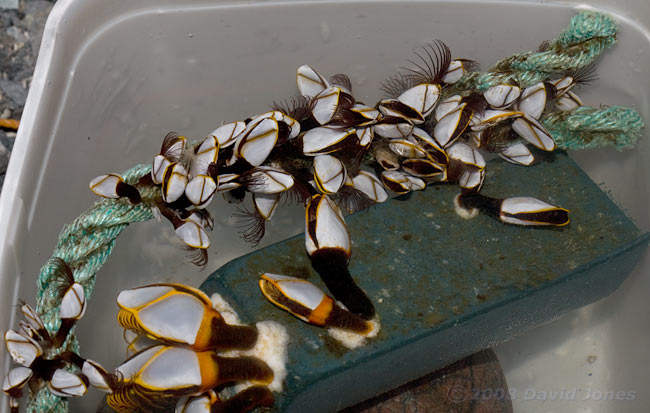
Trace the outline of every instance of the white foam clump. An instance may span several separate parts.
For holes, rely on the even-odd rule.
[[[476,208],[468,208],[464,207],[460,204],[459,199],[461,194],[457,194],[454,198],[453,202],[455,211],[459,216],[465,219],[470,219],[474,218],[479,214],[479,210]]]
[[[339,328],[333,327],[328,328],[328,334],[346,347],[350,349],[355,349],[365,345],[366,343],[366,339],[376,337],[381,327],[379,319],[376,317],[369,321],[373,329],[367,334],[360,334]]]
[[[286,365],[288,356],[288,350],[289,336],[285,327],[278,323],[273,321],[262,321],[255,324],[258,331],[258,338],[254,347],[248,350],[233,350],[221,353],[226,357],[249,356],[256,357],[266,362],[272,370],[274,374],[274,379],[267,387],[274,392],[282,392],[283,388],[283,382],[287,375]],[[242,325],[237,313],[223,297],[217,293],[211,295],[211,300],[215,309],[220,312],[227,324]],[[238,392],[255,384],[251,382],[244,382],[234,386],[234,391]]]

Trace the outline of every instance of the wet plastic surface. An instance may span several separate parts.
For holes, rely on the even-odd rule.
[[[448,43],[454,56],[477,59],[485,68],[500,58],[525,50],[532,50],[564,28],[580,2],[407,1],[220,2],[200,1],[142,0],[116,3],[97,0],[58,0],[47,23],[35,74],[0,200],[0,297],[5,308],[0,315],[2,330],[15,326],[15,311],[9,310],[19,297],[33,303],[36,275],[55,245],[59,230],[95,201],[86,184],[95,176],[109,172],[120,172],[152,158],[166,132],[175,130],[197,140],[222,122],[236,120],[265,110],[272,101],[295,94],[294,72],[297,66],[309,62],[325,73],[345,72],[353,78],[355,95],[370,102],[379,98],[378,84],[411,57],[413,50],[436,37]],[[647,257],[612,300],[571,314],[559,322],[534,331],[497,352],[504,361],[507,379],[523,392],[529,385],[539,390],[590,386],[604,390],[628,389],[650,380],[647,325],[650,321],[650,311],[644,291],[650,289],[650,261]],[[251,251],[250,246],[240,240],[230,217],[235,208],[221,201],[211,208],[217,218],[208,268],[204,273],[189,265],[170,225],[152,222],[132,227],[120,237],[112,258],[98,276],[97,291],[78,330],[83,354],[110,368],[124,358],[122,335],[115,321],[117,292],[124,289],[156,281],[175,281],[198,285],[209,273],[231,259]],[[590,2],[591,6],[611,9],[620,25],[619,43],[598,61],[599,82],[579,93],[587,105],[618,104],[636,107],[645,119],[650,119],[649,3],[641,1]],[[647,134],[635,150],[618,152],[609,149],[573,154],[594,181],[604,186],[643,230],[649,228],[650,145]],[[303,231],[302,212],[297,208],[282,211],[273,219],[260,248]],[[650,404],[650,395],[639,392],[634,400],[613,406],[596,400],[586,406],[597,412],[632,412]],[[529,412],[563,408],[575,411],[576,403],[555,402],[528,404],[520,397],[514,402]],[[73,411],[89,411],[97,405],[100,395],[96,392],[73,404]],[[598,356],[598,362],[585,366],[584,360],[592,353]],[[7,371],[9,356],[3,352],[0,370]]]

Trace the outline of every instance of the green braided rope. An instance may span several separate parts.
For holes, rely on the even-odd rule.
[[[50,260],[42,267],[37,283],[37,300],[36,311],[41,316],[48,331],[54,335],[60,326],[59,310],[60,300],[56,290],[57,281],[52,258],[57,257],[61,258],[71,267],[76,281],[83,285],[87,301],[93,292],[96,274],[102,267],[111,253],[118,235],[131,223],[147,221],[153,217],[150,200],[155,198],[158,191],[153,188],[139,187],[143,202],[137,205],[133,205],[125,199],[102,199],[68,225],[64,227],[59,236],[59,240]],[[41,388],[34,396],[29,398],[27,412],[32,413],[54,412],[63,413],[68,411],[67,401],[51,394],[46,388]],[[122,176],[127,183],[135,185],[142,176],[150,173],[151,165],[138,165],[125,172]],[[66,351],[74,351],[78,353],[79,346],[72,330],[65,343],[50,356]]]
[[[571,19],[569,26],[551,43],[546,51],[540,52],[528,52],[511,56],[498,62],[487,72],[473,72],[466,75],[450,89],[450,95],[469,90],[482,92],[492,86],[502,83],[516,83],[523,87],[527,87],[547,79],[552,74],[578,68],[590,63],[606,49],[612,46],[616,41],[617,25],[611,17],[602,13],[591,11],[582,11]]]
[[[644,125],[643,121],[639,113],[631,109],[618,106],[613,106],[600,109],[589,107],[579,107],[570,111],[561,111],[553,113],[543,118],[542,122],[554,139],[558,148],[570,150],[581,149],[588,149],[607,146],[613,146],[618,150],[633,147],[640,136]]]

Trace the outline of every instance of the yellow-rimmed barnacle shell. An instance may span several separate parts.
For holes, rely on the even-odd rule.
[[[545,108],[548,96],[548,91],[546,86],[542,81],[536,84],[526,88],[522,92],[516,107],[518,111],[523,112],[536,119],[540,117]]]
[[[217,163],[219,151],[220,147],[216,137],[211,135],[204,139],[202,143],[197,147],[194,155],[190,169],[191,173],[191,176],[195,177],[201,175],[208,175],[208,168],[211,163]]]
[[[342,187],[346,180],[346,169],[342,162],[336,157],[329,155],[319,155],[314,158],[313,166],[314,170],[314,181],[319,191],[325,194],[335,194]]]
[[[388,148],[384,146],[374,145],[373,152],[375,159],[380,166],[385,170],[396,170],[400,168],[399,158],[397,154]]]
[[[159,154],[155,156],[153,161],[151,173],[152,181],[156,184],[162,184],[167,168],[173,163],[164,156]]]
[[[346,93],[343,89],[337,86],[329,86],[314,97],[312,103],[312,115],[320,125],[324,125],[330,122],[341,105],[351,106],[346,103],[351,103],[351,96]]]
[[[225,124],[212,131],[209,135],[214,136],[217,141],[220,148],[224,148],[229,146],[235,143],[236,139],[246,128],[245,122],[241,121],[238,121]]]
[[[432,112],[435,107],[440,95],[440,86],[436,84],[426,83],[421,83],[404,91],[397,99],[408,106],[414,109],[423,117],[427,117]]]
[[[414,126],[410,121],[398,116],[385,116],[378,123],[374,125],[375,133],[387,138],[407,138],[412,133]]]
[[[204,208],[209,204],[217,190],[217,185],[212,177],[207,175],[197,175],[188,182],[185,189],[185,194],[188,200],[194,205],[199,208]]]
[[[79,376],[62,369],[57,369],[50,380],[47,385],[49,391],[56,396],[65,397],[79,397],[84,395],[87,391],[87,383]]]
[[[386,201],[388,196],[382,185],[381,181],[377,178],[375,174],[366,171],[360,170],[356,176],[351,181],[354,188],[364,193],[370,199],[375,202],[380,203]]]
[[[379,111],[386,117],[397,117],[402,118],[414,124],[420,124],[424,122],[424,117],[418,110],[408,105],[397,99],[387,99],[379,102],[378,107]]]
[[[359,145],[363,147],[367,147],[371,143],[374,138],[374,126],[368,126],[364,127],[359,127],[355,130],[359,140]]]
[[[33,308],[27,304],[23,304],[21,307],[21,310],[25,319],[29,325],[35,332],[39,333],[45,331],[45,327],[43,321]]]
[[[43,354],[43,351],[40,345],[36,341],[13,330],[7,330],[4,337],[7,350],[15,362],[24,366],[29,367],[35,359]]]
[[[372,329],[371,324],[366,320],[338,306],[333,299],[313,284],[303,279],[277,274],[263,273],[259,282],[260,289],[264,296],[273,304],[306,322],[317,326],[342,328],[361,334],[368,334]]]
[[[341,130],[337,128],[325,127],[316,127],[306,132],[302,137],[303,143],[303,153],[308,156],[313,156],[335,152],[341,149],[348,139],[357,139],[357,137],[354,129],[345,130]]]
[[[413,176],[425,178],[435,178],[441,181],[445,180],[446,176],[446,170],[445,166],[439,164],[429,159],[406,159],[402,161],[401,165],[404,171]]]
[[[351,252],[351,247],[350,238],[341,209],[327,196],[321,194],[312,196],[306,208],[306,217],[305,240],[306,249],[309,255],[311,255],[318,250],[324,248],[328,248],[339,249],[343,251],[349,256]]]
[[[483,157],[479,151],[462,142],[457,142],[451,146],[447,149],[447,153],[449,158],[458,160],[464,164],[468,165],[473,166],[479,169],[485,169],[486,163]]]
[[[29,368],[21,366],[11,369],[5,377],[2,387],[3,392],[9,396],[16,397],[20,397],[21,390],[30,379],[33,375],[33,371]]]
[[[459,95],[454,95],[447,98],[439,103],[436,107],[434,113],[435,120],[438,121],[447,114],[458,107],[462,102],[462,97]]]
[[[184,396],[179,399],[176,405],[174,413],[211,413],[212,405],[218,402],[218,397],[214,391],[211,390],[207,392],[196,396]]]
[[[217,191],[221,192],[230,190],[235,189],[241,186],[241,183],[237,182],[237,179],[240,178],[240,174],[235,174],[229,173],[231,174],[221,174],[217,176],[218,186]]]
[[[137,390],[161,393],[170,396],[182,396],[203,393],[224,383],[249,380],[257,383],[268,384],[273,380],[273,373],[266,363],[253,357],[219,357],[212,351],[195,351],[188,348],[160,345],[146,349],[130,358],[116,369],[121,374],[131,387]],[[120,395],[118,391],[107,396],[107,403],[112,406],[120,406]]]
[[[433,131],[433,136],[441,147],[446,147],[452,144],[465,130],[469,124],[471,119],[471,114],[467,107],[467,103],[462,103],[443,116],[436,124]]]
[[[245,132],[241,134],[236,143],[234,153],[237,158],[241,158],[247,161],[251,166],[259,166],[264,162],[272,150],[276,143],[278,138],[279,130],[278,122],[274,119],[270,118],[265,118],[255,122],[250,122]]]
[[[102,391],[111,394],[112,390],[106,378],[110,375],[102,366],[95,362],[91,360],[85,360],[82,366],[81,373],[87,377],[90,385]]]
[[[383,171],[381,177],[383,185],[388,189],[398,194],[404,194],[414,190],[420,190],[424,189],[426,185],[423,180],[400,171]]]
[[[422,148],[426,151],[429,157],[435,162],[439,164],[443,165],[447,164],[448,160],[448,156],[445,151],[438,143],[435,139],[428,134],[425,130],[415,127],[410,137],[410,138],[414,138],[415,142]]]
[[[84,289],[79,283],[75,282],[67,290],[62,299],[60,306],[60,312],[59,314],[61,319],[71,319],[78,320],[84,316],[87,305]]]
[[[508,119],[518,118],[524,115],[524,113],[519,111],[507,110],[486,110],[483,115],[474,114],[471,122],[472,126],[471,127],[473,131],[478,131],[483,130],[498,123]]]
[[[251,412],[258,406],[272,407],[275,398],[267,386],[255,385],[245,389],[226,400],[221,400],[214,391],[209,391],[197,396],[181,397],[176,404],[175,413],[238,413]]]
[[[567,225],[570,221],[568,216],[569,210],[552,205],[532,197],[512,197],[504,199],[501,205],[500,213],[499,217],[501,221],[512,224],[521,225],[547,225],[562,226]]]
[[[388,145],[391,151],[404,158],[427,158],[427,152],[421,147],[417,144],[407,140],[403,139],[392,139]]]
[[[355,114],[359,118],[355,126],[359,127],[363,127],[368,126],[374,124],[379,119],[380,113],[377,109],[373,108],[361,103],[357,102],[349,111]]]
[[[500,157],[509,162],[515,164],[527,166],[531,165],[535,161],[534,157],[526,145],[520,142],[513,144],[509,146],[501,152],[499,154]]]
[[[268,118],[274,119],[277,121],[281,121],[287,124],[290,129],[289,139],[293,139],[299,135],[301,129],[298,121],[282,112],[277,110],[272,110],[274,111],[269,111],[257,116],[252,119],[253,122],[261,119]]]
[[[294,184],[294,179],[291,174],[281,169],[267,166],[261,166],[253,169],[249,172],[247,172],[247,179],[250,183],[246,185],[247,190],[253,193],[273,194],[288,191]]]
[[[517,100],[521,94],[521,90],[518,86],[506,84],[499,84],[489,88],[482,94],[490,106],[495,109],[505,109],[512,105]]]
[[[315,96],[325,89],[330,86],[329,82],[314,69],[308,65],[302,65],[297,70],[296,81],[297,79],[297,86],[301,95],[309,97]]]
[[[443,78],[442,77],[442,81],[447,84],[453,84],[459,81],[466,72],[463,60],[457,59],[459,60],[453,60],[451,61]]]
[[[482,186],[485,176],[485,169],[466,169],[461,175],[458,180],[459,186],[465,189],[473,189],[478,190]]]
[[[91,180],[89,187],[94,194],[107,198],[111,198],[115,199],[120,197],[117,192],[118,185],[124,181],[120,175],[111,173],[99,176]]]
[[[553,151],[556,147],[555,142],[543,125],[536,119],[524,113],[524,116],[517,119],[512,123],[512,130],[516,132],[521,137],[536,147],[545,151]]]
[[[198,224],[195,222],[189,221],[184,223],[177,228],[175,230],[176,235],[188,246],[192,248],[203,249],[207,249],[210,245],[210,241],[208,236],[204,229]]]
[[[123,327],[165,343],[189,346],[196,350],[218,349],[249,348],[255,343],[257,332],[253,327],[228,325],[217,311],[213,309],[209,298],[201,291],[191,287],[177,284],[155,284],[120,292],[117,301],[120,310],[117,321]]]
[[[279,194],[267,194],[257,193],[253,195],[253,200],[255,208],[261,217],[266,220],[270,220],[274,213],[278,205],[280,197]]]
[[[576,108],[584,105],[582,101],[573,91],[568,91],[568,92],[558,97],[555,102],[556,106],[559,110],[563,110],[563,111],[576,109]]]
[[[163,200],[167,203],[171,203],[179,199],[184,194],[188,179],[188,174],[184,166],[180,162],[167,167],[161,188]]]

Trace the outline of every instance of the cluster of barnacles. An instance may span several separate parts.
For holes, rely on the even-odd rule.
[[[567,210],[530,197],[492,198],[480,194],[485,175],[486,163],[481,151],[496,153],[508,162],[528,166],[536,160],[528,145],[543,151],[555,150],[555,142],[539,120],[545,111],[571,109],[582,104],[572,88],[593,78],[591,66],[524,88],[514,84],[499,84],[481,92],[467,91],[452,95],[453,85],[477,65],[466,59],[452,59],[450,51],[444,43],[437,41],[425,46],[404,72],[389,78],[381,88],[388,96],[371,107],[353,98],[350,77],[340,73],[327,78],[306,64],[298,68],[296,81],[301,96],[283,104],[274,104],[271,111],[242,120],[222,125],[201,142],[189,146],[184,137],[171,133],[165,137],[160,153],[154,157],[151,174],[139,181],[160,187],[161,197],[152,207],[170,221],[185,244],[204,256],[196,262],[205,264],[205,250],[210,244],[206,231],[212,227],[210,215],[205,209],[215,194],[221,192],[231,201],[243,202],[247,191],[252,193],[252,208],[243,207],[237,215],[246,224],[242,237],[256,244],[265,234],[265,224],[273,215],[282,197],[296,200],[306,207],[305,247],[313,265],[336,300],[352,313],[367,320],[374,318],[374,306],[348,273],[351,245],[343,211],[352,212],[386,200],[389,192],[401,194],[424,189],[428,184],[457,183],[462,191],[455,201],[459,211],[470,214],[479,210],[509,224],[532,225],[566,225],[569,221]],[[281,289],[279,285],[289,285],[286,276],[279,284],[268,276],[260,282],[263,293],[275,304],[304,319],[320,303],[300,301],[301,289]],[[138,200],[136,187],[127,187],[117,175],[104,175],[91,181],[91,190],[103,196]],[[299,314],[286,303],[291,302],[301,307]],[[296,279],[293,285],[304,284]]]
[[[61,323],[55,335],[50,334],[36,311],[26,303],[22,303],[20,308],[25,319],[19,322],[19,331],[9,330],[4,335],[6,347],[14,362],[21,365],[10,370],[3,383],[3,391],[9,398],[12,412],[18,412],[20,400],[26,385],[33,394],[45,385],[52,394],[62,397],[79,397],[86,393],[89,385],[102,389],[106,387],[110,375],[96,362],[83,358],[73,351],[61,351],[72,328],[84,315],[87,303],[83,287],[74,280],[72,271],[66,262],[59,258],[53,258],[53,264],[58,285],[54,288],[61,302],[59,312]]]
[[[84,314],[86,306],[84,290],[73,278],[72,272],[63,260],[57,259],[57,274],[61,282],[60,328],[53,337],[49,334],[38,314],[27,303],[20,306],[26,320],[20,320],[20,332],[9,330],[5,335],[6,346],[14,361],[22,366],[11,369],[3,382],[3,391],[10,399],[11,413],[19,411],[21,396],[26,385],[34,395],[44,386],[54,395],[65,398],[84,396],[90,386],[107,393],[106,403],[117,412],[133,412],[172,407],[174,402],[178,413],[248,412],[260,406],[271,406],[274,398],[267,385],[274,379],[274,371],[262,360],[251,356],[221,357],[218,352],[251,350],[258,342],[258,330],[254,327],[228,324],[203,292],[192,287],[175,284],[158,284],[122,291],[117,300],[119,307],[118,322],[125,330],[128,359],[110,373],[97,362],[83,358],[73,351],[56,352],[65,342],[71,329]],[[218,390],[237,382],[247,382],[252,384],[226,400],[218,394]]]
[[[343,212],[354,212],[385,201],[390,192],[400,195],[425,188],[429,184],[456,183],[462,189],[455,201],[459,212],[470,213],[481,211],[507,224],[564,226],[569,223],[568,210],[531,197],[492,198],[481,194],[486,165],[481,151],[497,154],[510,163],[527,166],[536,160],[528,145],[543,151],[553,151],[557,145],[539,120],[545,112],[572,109],[582,104],[572,88],[593,79],[591,65],[522,89],[517,84],[499,84],[481,92],[469,90],[454,94],[454,84],[477,65],[466,59],[453,59],[446,44],[439,41],[426,45],[404,72],[388,79],[381,88],[388,96],[371,107],[353,98],[350,78],[342,73],[326,78],[308,64],[297,69],[297,85],[301,96],[281,104],[274,104],[271,111],[220,126],[199,142],[189,145],[186,138],[171,132],[165,137],[160,152],[154,157],[151,171],[132,185],[116,174],[101,175],[90,182],[91,191],[105,198],[123,198],[134,204],[146,202],[159,220],[163,217],[170,221],[182,242],[197,253],[194,263],[205,266],[213,221],[206,208],[218,192],[232,202],[243,203],[247,192],[252,193],[252,208],[242,207],[237,215],[243,222],[242,238],[256,245],[265,234],[265,222],[271,219],[283,197],[305,206],[305,247],[313,265],[333,297],[303,279],[269,273],[261,275],[260,290],[269,301],[302,320],[315,325],[341,328],[367,337],[374,330],[375,307],[348,271],[351,243]],[[129,336],[129,350],[136,353],[111,375],[95,363],[68,352],[48,360],[44,346],[58,346],[65,339],[68,307],[61,306],[63,337],[50,338],[32,309],[22,307],[29,323],[21,323],[23,333],[10,332],[4,337],[15,360],[25,366],[11,371],[3,388],[15,403],[24,385],[45,382],[52,393],[67,397],[84,393],[88,383],[109,392],[108,403],[120,412],[182,396],[176,411],[186,411],[192,403],[211,406],[221,402],[213,389],[226,381],[253,380],[265,384],[274,375],[262,361],[250,358],[223,360],[215,351],[249,346],[256,335],[254,328],[228,326],[200,291],[175,284],[162,284],[123,292],[118,299],[120,325],[136,333]],[[232,403],[249,404],[237,412],[272,402],[272,395],[262,386],[254,386]],[[176,311],[188,322],[170,324],[165,315]],[[246,372],[247,377],[221,376],[223,371]],[[73,363],[82,373],[69,373],[61,367]],[[203,368],[220,373],[206,381]],[[190,373],[176,374],[189,366],[197,367]],[[236,331],[233,340],[227,331]]]

